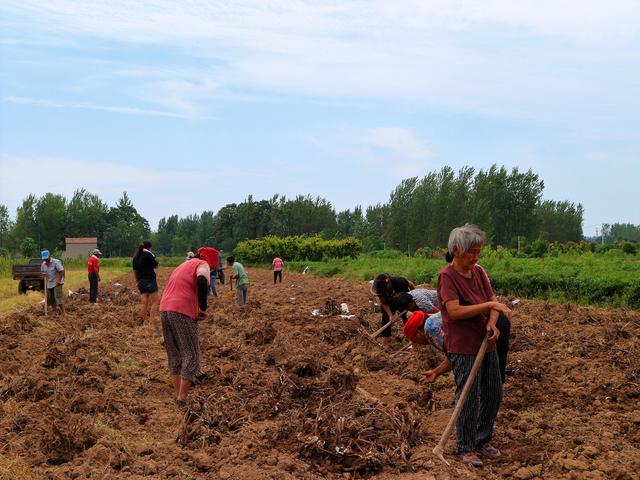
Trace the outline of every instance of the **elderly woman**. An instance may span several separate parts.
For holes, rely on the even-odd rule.
[[[447,355],[452,365],[456,386],[456,399],[460,395],[470,373],[476,356],[486,332],[490,332],[490,341],[479,371],[456,424],[456,452],[462,462],[481,468],[483,464],[477,454],[490,458],[500,457],[500,451],[491,445],[494,423],[502,398],[502,383],[495,341],[500,336],[494,321],[489,321],[492,309],[506,316],[510,316],[510,308],[498,302],[485,271],[477,264],[482,246],[486,239],[484,232],[474,225],[467,224],[452,230],[449,237],[448,247],[453,257],[452,262],[439,273],[438,294],[441,305]]]

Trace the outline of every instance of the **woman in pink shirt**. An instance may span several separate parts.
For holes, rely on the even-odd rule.
[[[185,406],[189,390],[194,381],[200,365],[200,350],[198,330],[198,321],[204,318],[207,307],[207,300],[210,278],[210,264],[197,254],[193,258],[179,265],[172,273],[165,286],[160,304],[160,316],[162,323],[165,349],[167,353],[171,379],[175,389],[176,397],[176,404],[181,407]]]
[[[284,263],[282,259],[279,257],[275,257],[272,263],[272,264],[274,276],[274,284],[276,284],[276,280],[279,279],[279,282],[282,283],[282,275]]]

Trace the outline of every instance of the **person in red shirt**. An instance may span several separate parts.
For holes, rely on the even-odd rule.
[[[500,335],[495,322],[489,321],[493,310],[508,317],[511,311],[507,306],[498,302],[486,273],[482,267],[477,264],[482,246],[486,240],[484,232],[474,225],[467,224],[452,230],[449,237],[448,247],[453,256],[452,262],[439,273],[437,290],[441,308],[446,352],[451,363],[456,385],[456,399],[461,394],[486,332],[490,332],[490,341],[471,391],[466,400],[456,423],[456,452],[462,462],[480,468],[484,464],[477,454],[490,458],[501,456],[500,451],[491,445],[494,424],[502,398],[502,382],[498,356],[495,343]]]
[[[103,255],[98,248],[93,250],[91,255],[88,259],[87,264],[88,271],[89,289],[89,301],[92,303],[96,303],[98,294],[98,287],[100,280],[100,263],[99,258]]]

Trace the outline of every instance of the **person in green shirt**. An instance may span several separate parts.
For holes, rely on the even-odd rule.
[[[248,288],[249,284],[249,279],[245,269],[241,263],[235,261],[235,259],[232,255],[227,258],[227,265],[232,268],[232,273],[230,277],[230,286],[233,290],[233,280],[236,279],[236,300],[239,305],[243,305],[247,303]]]

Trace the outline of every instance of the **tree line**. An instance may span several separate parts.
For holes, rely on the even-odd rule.
[[[125,192],[115,205],[110,207],[96,195],[80,189],[69,199],[57,194],[47,193],[41,197],[29,195],[17,209],[15,219],[11,219],[7,208],[0,204],[0,248],[5,254],[20,252],[26,255],[39,249],[62,250],[65,237],[96,236],[104,254],[110,256],[129,256],[143,239],[151,239],[157,252],[163,255],[184,255],[187,250],[210,244],[230,253],[240,241],[271,236],[281,237],[307,235],[318,235],[326,239],[354,237],[361,241],[366,252],[391,248],[411,253],[421,248],[446,246],[450,229],[468,222],[475,223],[486,231],[492,245],[512,247],[542,239],[551,242],[578,242],[583,239],[583,205],[567,201],[543,200],[544,181],[530,169],[525,172],[494,165],[488,169],[462,168],[456,172],[450,167],[403,180],[391,193],[388,201],[364,208],[360,206],[337,212],[325,198],[300,195],[290,199],[278,194],[267,200],[255,200],[250,194],[244,202],[228,204],[216,211],[209,210],[183,217],[176,215],[161,218],[154,233],[148,221],[138,212]],[[640,225],[615,224],[603,226],[607,241],[640,239]]]
[[[10,219],[6,206],[0,204],[0,250],[4,255],[18,253],[27,256],[34,256],[40,250],[45,248],[54,251],[64,250],[65,237],[97,237],[99,246],[107,256],[130,256],[142,240],[152,235],[148,221],[140,215],[125,192],[115,205],[110,207],[96,195],[88,192],[84,189],[78,189],[68,201],[63,195],[48,193],[39,198],[32,194],[28,195],[17,209],[14,221]]]

